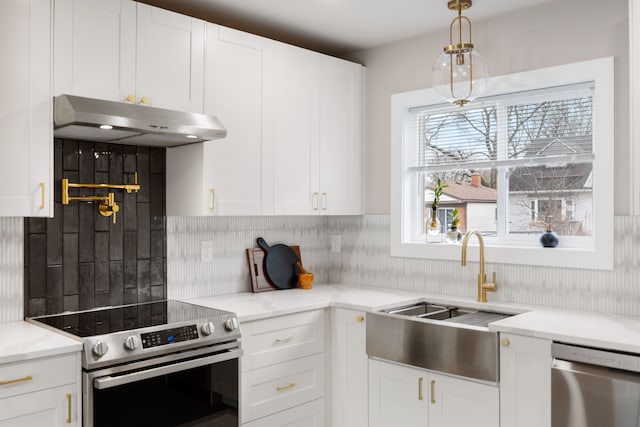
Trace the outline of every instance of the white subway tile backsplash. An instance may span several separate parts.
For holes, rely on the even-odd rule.
[[[316,280],[384,288],[404,289],[440,295],[475,298],[476,268],[472,265],[462,269],[458,262],[390,257],[389,215],[367,215],[354,217],[244,217],[168,218],[168,291],[170,297],[191,297],[251,291],[244,249],[255,246],[255,237],[262,236],[270,243],[300,244],[304,264],[316,274]],[[489,272],[496,271],[500,291],[488,294],[490,300],[636,316],[640,316],[640,217],[615,217],[616,246],[614,271],[605,271],[536,267],[519,265],[491,264],[486,267]],[[200,240],[211,240],[215,241],[214,262],[203,265],[199,262]],[[341,252],[334,254],[331,250],[331,235],[341,235]]]

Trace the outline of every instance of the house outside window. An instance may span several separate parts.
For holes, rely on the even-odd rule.
[[[492,79],[495,92],[463,107],[444,104],[428,90],[396,95],[392,98],[392,255],[447,259],[459,258],[459,250],[446,248],[444,243],[426,243],[424,225],[430,213],[433,185],[439,179],[446,184],[437,212],[444,228],[450,224],[450,211],[455,207],[464,214],[461,230],[478,230],[484,235],[487,247],[495,247],[496,261],[540,265],[572,266],[592,268],[612,268],[612,255],[600,253],[612,246],[613,211],[610,184],[613,178],[612,60],[606,59],[534,71]],[[549,224],[560,236],[560,249],[552,254],[540,247],[539,238]]]

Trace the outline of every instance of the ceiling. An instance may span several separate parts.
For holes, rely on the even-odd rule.
[[[386,44],[439,30],[446,32],[447,25],[456,15],[447,9],[447,0],[138,0],[142,2],[196,17],[212,22],[315,50],[338,56],[359,50]],[[510,12],[558,0],[476,0],[472,8],[465,13],[472,21]]]

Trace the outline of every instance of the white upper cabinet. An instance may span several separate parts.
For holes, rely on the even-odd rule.
[[[362,202],[362,145],[361,141],[362,119],[361,109],[362,101],[362,65],[322,55],[320,65],[320,129],[319,172],[320,212],[335,215],[355,215],[363,213]]]
[[[274,41],[213,24],[206,24],[206,37],[204,110],[206,114],[215,115],[227,130],[227,136],[223,139],[195,145],[167,149],[167,214],[172,215],[265,215],[273,213],[273,59]]]
[[[293,46],[277,43],[275,54],[275,85],[274,170],[274,210],[277,215],[311,214],[319,211],[320,196],[318,171],[319,165],[319,88],[320,54]]]
[[[276,84],[275,107],[274,174],[275,213],[284,215],[301,214],[341,215],[362,213],[361,156],[362,149],[361,134],[361,100],[362,66],[288,45],[278,44],[276,48]]]
[[[54,95],[67,94],[117,101],[132,102],[183,111],[203,112],[204,22],[193,18],[128,0],[55,0],[54,38],[55,49],[54,66]]]
[[[2,0],[0,4],[0,53],[2,60],[0,73],[0,216],[52,216],[52,177],[53,151],[51,85],[51,0]]]
[[[181,111],[203,112],[203,88],[205,33],[205,22],[190,17],[143,4],[137,2],[137,40],[136,97],[137,102],[145,103],[144,97],[148,97],[147,102],[153,106]]]

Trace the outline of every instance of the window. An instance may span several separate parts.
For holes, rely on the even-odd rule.
[[[447,184],[439,203],[438,216],[444,228],[450,223],[450,212],[454,207],[465,213],[460,225],[461,231],[476,230],[484,234],[488,259],[496,262],[598,268],[612,268],[613,202],[610,184],[613,179],[612,59],[608,58],[490,79],[494,92],[464,107],[443,104],[432,89],[395,95],[392,99],[392,255],[448,259],[458,259],[460,248],[426,238],[424,225],[430,214],[434,183],[439,179]],[[538,239],[549,224],[560,237],[560,246],[553,250],[542,248]]]

